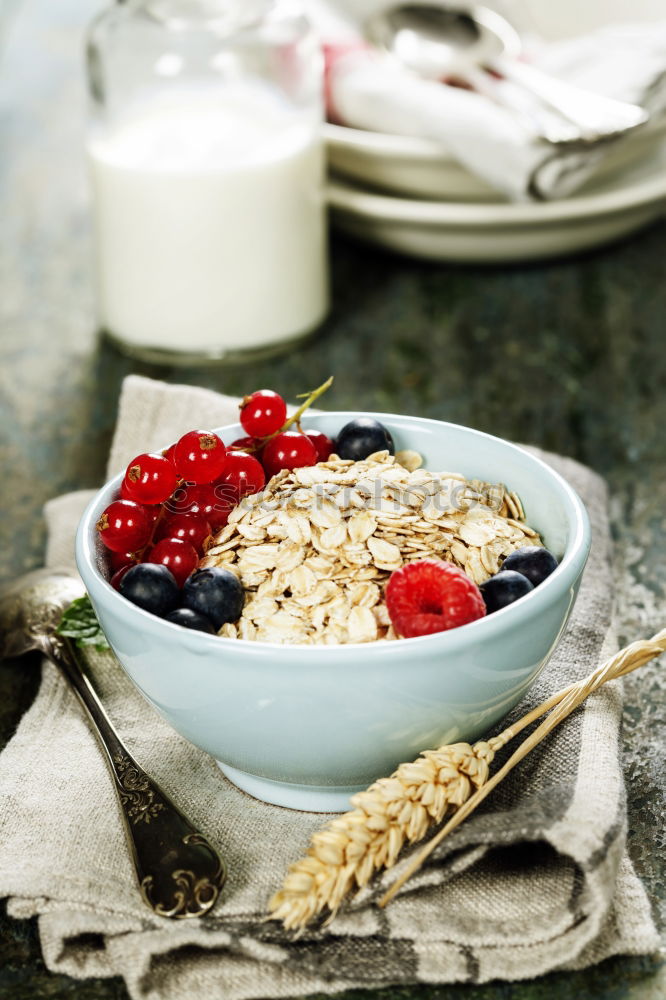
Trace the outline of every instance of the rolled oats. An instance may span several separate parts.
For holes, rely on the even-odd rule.
[[[327,551],[334,552],[344,545],[347,540],[347,525],[341,520],[337,525],[327,528],[321,532],[319,539],[321,546],[320,551]]]
[[[281,472],[270,480],[262,493],[245,498],[231,513],[228,524],[214,537],[200,565],[225,567],[238,575],[246,590],[246,604],[238,623],[224,625],[219,633],[225,637],[296,644],[333,644],[396,639],[382,594],[391,572],[406,563],[425,558],[443,559],[461,567],[478,585],[497,572],[505,555],[526,544],[541,544],[538,534],[524,523],[524,512],[519,497],[501,484],[489,484],[449,472],[435,473],[422,468],[421,455],[407,450],[393,457],[384,451],[357,463],[334,456],[317,466]]]
[[[294,597],[302,597],[315,590],[318,583],[317,577],[311,569],[301,564],[289,574],[289,589]]]
[[[322,529],[332,529],[340,525],[342,517],[340,508],[330,500],[317,497],[309,512],[309,516],[311,523]]]
[[[351,541],[355,543],[363,543],[373,534],[377,526],[377,520],[374,514],[369,509],[357,512],[353,512],[349,520],[347,529]]]
[[[290,572],[301,566],[305,559],[306,551],[305,546],[294,543],[290,540],[280,545],[276,562],[276,569],[286,572]]]
[[[410,472],[414,471],[420,468],[422,464],[422,457],[418,452],[411,450],[404,450],[396,452],[395,461]]]
[[[352,585],[349,590],[349,595],[352,605],[367,608],[372,608],[379,602],[381,594],[378,585],[369,581],[362,581]]]
[[[377,623],[375,617],[370,609],[362,606],[356,606],[351,609],[348,619],[348,641],[353,642],[367,642],[376,640],[377,636]]]

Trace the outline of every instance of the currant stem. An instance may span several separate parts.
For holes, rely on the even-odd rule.
[[[144,554],[153,544],[153,543],[157,529],[160,523],[164,518],[165,510],[163,501],[160,505],[160,511],[156,519],[154,520],[151,532],[149,538],[144,545],[132,554],[137,557],[136,562],[141,562]]]
[[[282,426],[276,431],[262,440],[262,445],[271,440],[279,434],[285,431],[294,424],[299,424],[301,418],[305,412],[323,393],[329,389],[334,380],[334,376],[330,376],[325,382],[309,394],[305,400],[292,416],[288,418]]]

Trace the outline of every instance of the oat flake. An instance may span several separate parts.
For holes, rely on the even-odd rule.
[[[384,602],[384,589],[391,572],[406,563],[425,558],[444,559],[460,567],[479,585],[497,571],[505,555],[526,544],[541,544],[538,534],[525,523],[520,498],[502,485],[467,480],[457,473],[424,470],[419,453],[404,450],[394,457],[384,450],[356,463],[333,456],[313,467],[278,473],[260,494],[245,498],[231,514],[228,523],[212,540],[200,566],[221,566],[238,574],[246,590],[246,603],[238,623],[224,625],[219,634],[229,638],[297,644],[333,644],[396,639]]]

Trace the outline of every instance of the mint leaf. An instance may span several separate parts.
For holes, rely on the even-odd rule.
[[[110,647],[102,630],[88,595],[86,595],[73,601],[65,611],[56,629],[56,633],[72,639],[78,647],[94,646],[96,650],[101,651],[109,649]]]

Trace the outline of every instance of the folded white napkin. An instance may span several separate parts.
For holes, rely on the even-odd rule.
[[[642,130],[593,148],[559,149],[535,138],[516,115],[475,92],[420,78],[362,44],[361,25],[368,11],[367,1],[355,8],[353,15],[322,0],[308,0],[308,13],[324,44],[327,55],[329,113],[338,123],[361,129],[433,139],[441,144],[443,155],[457,159],[473,173],[513,200],[563,197],[577,188],[598,168],[606,155],[620,143],[634,143]],[[583,37],[547,44],[531,39],[527,54],[532,64],[562,79],[606,96],[642,105],[651,113],[650,129],[666,124],[666,21],[651,24],[611,25]],[[499,82],[497,87],[513,86]]]

